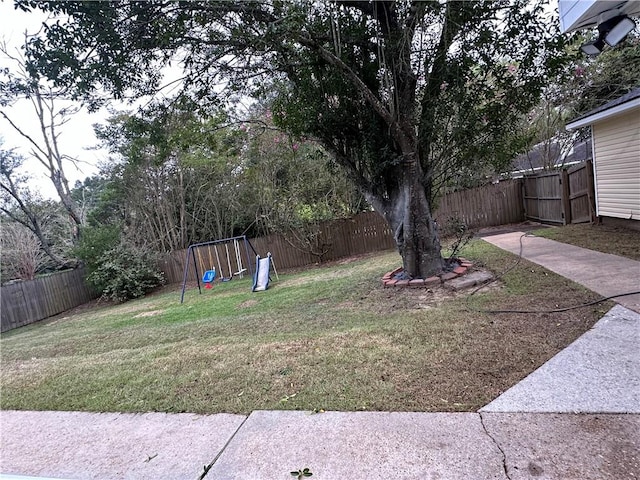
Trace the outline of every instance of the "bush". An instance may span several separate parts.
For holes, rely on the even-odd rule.
[[[121,234],[119,226],[105,225],[104,226],[88,227],[82,229],[81,235],[79,243],[73,250],[74,255],[81,259],[88,271],[90,273],[96,270],[102,262],[101,260],[105,255],[109,251],[116,248],[121,242],[120,238]]]
[[[157,270],[155,260],[152,255],[139,249],[126,245],[121,244],[116,247],[103,253],[97,260],[95,269],[89,273],[87,280],[106,297],[118,301],[122,301],[140,297],[156,287],[164,284],[163,274]]]

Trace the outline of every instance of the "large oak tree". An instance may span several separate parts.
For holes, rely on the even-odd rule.
[[[482,161],[501,162],[518,149],[513,140],[516,117],[534,105],[557,60],[561,39],[555,34],[558,22],[548,17],[542,4],[523,0],[469,1],[344,1],[180,2],[166,1],[60,2],[16,0],[17,7],[27,10],[38,8],[53,13],[59,20],[49,23],[41,36],[32,39],[28,50],[34,69],[83,96],[106,90],[117,98],[154,93],[160,85],[163,66],[173,62],[184,69],[183,91],[198,107],[226,103],[230,92],[269,97],[274,103],[274,119],[291,132],[316,137],[335,157],[375,209],[386,218],[392,229],[408,276],[423,277],[439,273],[443,267],[437,228],[432,215],[433,202],[445,180],[461,169]]]

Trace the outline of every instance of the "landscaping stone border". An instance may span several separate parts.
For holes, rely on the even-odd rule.
[[[443,284],[447,281],[454,279],[466,274],[473,265],[474,264],[461,257],[457,259],[459,266],[448,272],[435,276],[424,279],[414,279],[410,280],[406,279],[400,280],[393,278],[399,273],[403,271],[402,266],[392,271],[385,274],[382,278],[382,283],[384,288],[393,287],[405,287],[420,288],[433,286]]]

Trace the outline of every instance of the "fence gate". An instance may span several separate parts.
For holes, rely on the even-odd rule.
[[[569,168],[558,171],[525,176],[523,186],[523,198],[526,218],[543,223],[562,224],[591,222],[595,217],[595,197],[592,162],[588,161]]]
[[[524,190],[523,195],[525,215],[528,220],[533,220],[542,223],[565,224],[565,213],[563,198],[563,189],[561,172],[552,172],[529,176],[525,176],[523,186]]]
[[[569,189],[569,219],[570,223],[581,223],[592,222],[595,218],[595,195],[593,169],[591,160],[572,167],[565,171],[567,182]]]

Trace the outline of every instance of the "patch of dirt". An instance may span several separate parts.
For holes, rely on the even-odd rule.
[[[149,311],[140,313],[134,316],[133,318],[137,318],[150,317],[158,315],[164,313],[164,310],[152,310],[154,311]]]
[[[277,284],[281,287],[287,287],[300,286],[308,283],[322,281],[328,281],[339,277],[344,274],[338,271],[330,271],[323,274],[316,274],[312,276],[295,278],[296,279],[288,279],[280,282]]]
[[[385,252],[384,249],[383,251],[361,254],[329,261],[315,263],[304,266],[284,269],[281,272],[279,268],[279,273],[295,274],[312,271],[318,269],[323,269],[328,267],[345,265],[359,261],[375,257]]]
[[[381,312],[399,309],[420,310],[426,310],[434,308],[451,301],[460,296],[460,294],[449,290],[440,286],[441,287],[422,289],[402,289],[400,293],[394,292],[390,292],[389,289],[385,289],[376,303]]]
[[[337,265],[345,265],[361,260],[372,257],[374,254],[370,253],[368,254],[364,254],[347,257],[334,262]]]
[[[258,300],[253,299],[242,302],[238,306],[238,308],[241,309],[248,308],[254,306],[258,304]]]
[[[475,236],[481,238],[485,236],[495,235],[514,232],[527,232],[548,227],[550,226],[536,222],[528,221],[511,224],[506,224],[498,226],[481,228],[476,232]]]
[[[180,292],[182,289],[182,281],[177,283],[173,283],[169,284],[156,288],[152,291],[147,293],[144,298],[154,297],[160,295],[167,293],[174,292]],[[192,285],[189,281],[187,284],[187,288],[197,288],[197,283],[194,281]]]
[[[102,309],[118,304],[100,298],[93,300],[51,317],[36,322],[41,325],[51,326],[65,321],[72,320],[75,316],[90,312],[96,312],[100,309]]]
[[[400,310],[429,310],[454,301],[460,302],[477,290],[479,286],[457,291],[439,285],[434,287],[420,288],[403,287],[395,288],[376,288],[356,302],[344,302],[343,306],[349,308],[366,308],[380,314],[385,314]],[[495,281],[484,286],[480,291],[484,293],[501,289],[503,284]]]

